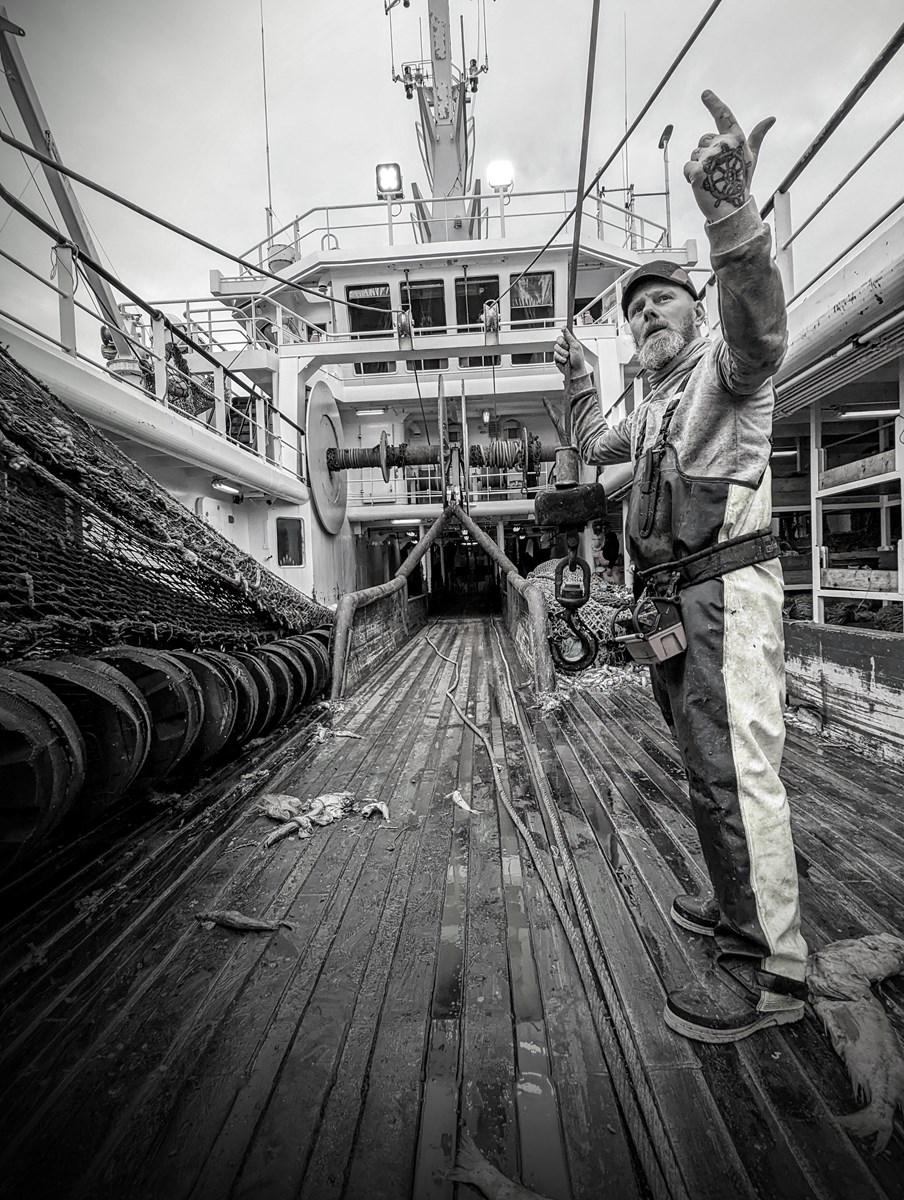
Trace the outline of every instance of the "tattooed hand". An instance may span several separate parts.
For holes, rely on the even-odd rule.
[[[734,209],[740,208],[749,198],[752,178],[763,138],[775,121],[774,117],[762,120],[747,138],[727,105],[712,91],[705,91],[701,98],[715,121],[718,132],[703,134],[684,168],[685,178],[691,183],[698,206],[708,220],[717,220],[727,216]]]

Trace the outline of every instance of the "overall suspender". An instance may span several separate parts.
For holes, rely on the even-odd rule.
[[[682,386],[670,400],[663,413],[659,430],[655,442],[643,452],[642,447],[646,431],[646,420],[639,444],[636,459],[637,463],[643,462],[639,467],[641,483],[640,490],[639,525],[638,536],[648,537],[653,528],[661,478],[661,466],[666,448],[668,435],[673,415],[684,393]]]

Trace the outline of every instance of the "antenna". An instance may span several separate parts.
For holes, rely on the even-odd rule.
[[[628,112],[627,52],[627,15],[626,11],[623,15],[623,76],[624,98],[624,128],[627,133],[629,123]],[[623,185],[627,194],[629,179],[629,157],[628,144],[626,141],[623,153]]]
[[[268,101],[267,92],[264,15],[263,0],[259,0],[260,4],[261,36],[263,96],[267,188],[267,205],[266,210],[268,238],[272,238],[273,230],[272,184],[271,175],[269,133]]]

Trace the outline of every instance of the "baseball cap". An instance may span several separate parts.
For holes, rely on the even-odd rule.
[[[622,286],[622,312],[627,319],[627,310],[630,296],[636,286],[648,279],[660,279],[681,287],[688,291],[694,300],[698,299],[697,293],[686,270],[678,264],[667,260],[652,260],[637,267],[627,275]]]

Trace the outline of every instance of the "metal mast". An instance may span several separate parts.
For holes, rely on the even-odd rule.
[[[0,7],[0,55],[10,88],[33,146],[39,152],[61,162],[48,122],[15,39],[26,32],[7,19],[5,7]],[[90,258],[99,261],[100,257],[90,232],[88,224],[78,200],[66,178],[52,168],[44,167],[47,180],[71,239]],[[117,351],[123,357],[133,357],[133,350],[119,332],[123,329],[123,319],[111,289],[106,281],[85,265],[82,269],[99,303],[113,336]]]

